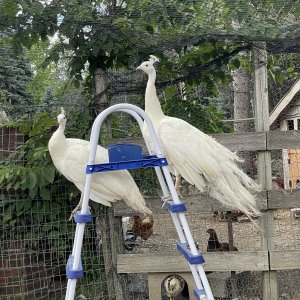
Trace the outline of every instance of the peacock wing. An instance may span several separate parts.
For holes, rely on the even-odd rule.
[[[178,118],[166,117],[159,123],[158,134],[159,142],[169,162],[190,184],[194,184],[202,191],[205,189],[206,181],[213,182],[217,178],[221,171],[220,165],[218,161],[217,154],[211,150],[216,148],[213,138],[207,138],[207,136],[197,129],[188,123]]]

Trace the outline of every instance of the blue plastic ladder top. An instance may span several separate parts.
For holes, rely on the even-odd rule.
[[[168,164],[166,158],[162,157],[158,158],[158,157],[154,155],[150,156],[142,156],[142,148],[140,145],[130,144],[116,144],[112,145],[108,148],[109,162],[110,163],[100,164],[87,165],[86,169],[86,173],[89,174],[97,172],[103,172],[119,170],[123,170],[143,168],[153,167],[160,166],[167,166]]]

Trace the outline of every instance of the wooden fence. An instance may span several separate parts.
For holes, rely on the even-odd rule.
[[[265,274],[269,274],[276,275],[276,271],[283,270],[300,269],[300,250],[276,250],[275,247],[262,247],[260,251],[217,252],[204,254],[206,262],[205,267],[205,271],[218,271],[222,272],[235,271],[261,271]],[[232,150],[239,151],[266,151],[293,148],[300,148],[300,131],[290,131],[286,132],[278,131],[266,132],[237,133],[217,135],[212,135],[216,140]],[[189,267],[185,260],[179,253],[162,253],[124,254],[117,254],[117,273],[148,273],[149,279],[156,274],[171,273],[189,272]],[[277,209],[287,209],[300,207],[300,190],[264,190],[256,194],[259,209],[264,212],[264,215]],[[227,211],[228,209],[224,207],[214,199],[204,194],[195,194],[193,195],[186,195],[184,201],[189,212],[207,213],[214,211]],[[122,201],[118,201],[114,207],[114,216],[119,217],[133,214],[134,212]],[[147,206],[156,214],[166,214],[169,212],[162,209],[158,197],[147,198]],[[261,224],[262,232],[262,244],[269,239],[273,228],[265,228],[271,224],[262,222]],[[277,283],[269,284],[267,280],[263,285],[263,289],[277,289]],[[264,299],[275,299],[274,292],[270,295],[264,291]],[[135,143],[143,144],[142,140],[135,139]],[[149,293],[151,294],[150,280],[149,282]],[[126,142],[132,142],[132,140],[126,140]]]

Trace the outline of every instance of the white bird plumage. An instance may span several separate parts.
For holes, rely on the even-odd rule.
[[[170,300],[175,300],[175,296],[176,297],[181,294],[185,286],[185,282],[183,278],[182,277],[175,274],[171,275],[170,275],[166,278],[165,278],[163,282],[165,290],[169,299]]]
[[[85,172],[88,161],[90,150],[90,142],[84,140],[72,138],[66,138],[64,133],[66,124],[66,118],[62,109],[62,113],[57,116],[59,127],[53,134],[50,139],[48,145],[49,152],[54,164],[58,171],[70,181],[74,183],[79,190],[83,193],[86,176]],[[126,170],[120,170],[93,174],[90,192],[90,199],[106,206],[111,206],[111,202],[123,199],[132,209],[142,214],[152,214],[151,210],[146,207],[146,203],[130,173]],[[97,147],[95,164],[108,163],[108,150],[98,145]]]
[[[211,196],[219,201],[228,208],[242,210],[249,218],[261,215],[257,208],[255,197],[250,193],[248,189],[256,191],[260,190],[259,185],[242,171],[235,163],[243,161],[237,155],[207,135],[188,123],[181,119],[172,117],[165,116],[162,110],[156,91],[155,83],[156,77],[156,71],[153,65],[157,60],[152,55],[149,60],[142,63],[137,69],[143,71],[148,75],[148,79],[145,96],[145,111],[150,117],[153,123],[163,153],[166,157],[168,161],[170,170],[176,177],[176,187],[179,188],[179,180],[181,176],[191,184],[195,185],[201,192],[208,192]],[[145,124],[143,132],[145,138],[149,145],[152,144]]]

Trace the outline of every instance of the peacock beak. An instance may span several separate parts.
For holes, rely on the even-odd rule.
[[[141,66],[139,66],[135,69],[137,70],[141,70]]]

